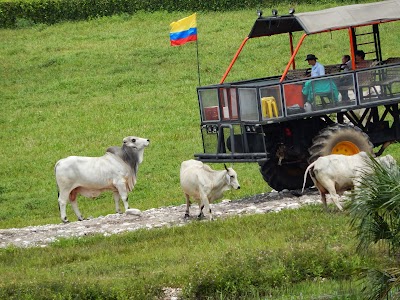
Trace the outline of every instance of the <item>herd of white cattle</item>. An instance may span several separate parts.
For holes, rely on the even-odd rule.
[[[129,209],[128,200],[128,193],[132,191],[135,185],[139,166],[143,160],[144,150],[150,143],[149,139],[132,136],[123,138],[123,143],[121,147],[114,146],[108,148],[102,157],[93,157],[71,156],[60,160],[55,165],[55,175],[58,188],[58,200],[61,219],[64,223],[69,222],[66,213],[66,206],[69,201],[79,221],[83,219],[77,203],[78,194],[91,198],[98,197],[103,191],[112,191],[115,204],[116,213],[121,213],[119,205],[120,198],[124,205],[125,212]],[[355,188],[359,185],[359,179],[362,174],[372,173],[370,160],[373,158],[364,152],[352,156],[338,155],[330,155],[318,158],[315,162],[309,165],[305,172],[304,177],[303,191],[308,172],[320,194],[322,202],[327,210],[326,194],[330,194],[331,199],[339,209],[343,209],[339,202],[339,196],[345,191]],[[197,160],[182,161],[180,172],[180,184],[186,199],[186,207],[185,218],[189,218],[189,209],[191,204],[190,197],[197,201],[200,211],[198,218],[203,218],[205,213],[209,219],[213,220],[210,203],[221,198],[224,192],[230,189],[240,189],[237,174],[233,169],[225,166],[225,170],[217,171]],[[388,155],[374,159],[386,169],[397,167],[396,162],[392,156]]]

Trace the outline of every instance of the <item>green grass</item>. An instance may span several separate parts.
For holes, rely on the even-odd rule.
[[[101,156],[109,145],[121,145],[122,138],[129,135],[151,138],[151,146],[146,150],[144,162],[139,170],[138,183],[130,197],[132,206],[141,209],[183,203],[183,197],[179,185],[179,169],[181,161],[192,158],[194,153],[202,151],[196,90],[197,72],[194,44],[174,48],[169,46],[169,22],[182,16],[177,14],[156,13],[151,15],[139,14],[129,20],[119,17],[105,18],[88,22],[64,24],[53,26],[39,26],[29,29],[1,31],[2,42],[0,52],[2,58],[1,83],[2,102],[1,123],[1,199],[0,228],[58,222],[57,192],[54,177],[53,166],[57,160],[69,155]],[[241,184],[247,187],[239,193],[228,193],[227,197],[238,197],[268,190],[258,173],[257,165],[236,166],[241,175]],[[99,199],[80,201],[83,214],[96,216],[114,211],[111,193]]]
[[[121,145],[123,136],[135,135],[152,139],[138,174],[138,182],[130,196],[130,206],[144,210],[154,207],[182,204],[184,200],[179,184],[179,168],[181,162],[202,151],[196,90],[198,84],[195,42],[179,47],[169,47],[169,23],[187,15],[180,13],[156,12],[96,19],[88,22],[66,23],[49,26],[42,25],[14,30],[0,30],[0,228],[18,227],[60,222],[53,168],[57,160],[70,155],[101,156],[109,145]],[[0,248],[0,299],[140,299],[152,299],[165,286],[182,287],[188,297],[202,291],[212,299],[299,299],[361,299],[359,286],[355,282],[359,268],[387,263],[379,249],[361,257],[354,254],[355,239],[348,229],[348,219],[345,214],[327,214],[318,206],[294,211],[208,222],[196,222],[184,228],[145,230],[108,237],[99,236],[59,241],[50,247],[34,249]],[[219,82],[240,43],[249,32],[256,17],[254,10],[219,13],[198,13],[201,83],[205,85]],[[236,80],[280,74],[285,66],[289,53],[286,36],[269,40],[256,39],[249,42],[227,80]],[[307,39],[299,55],[298,68],[308,67],[301,58],[310,52],[315,53],[323,64],[339,63],[342,54],[350,52],[345,33],[334,32]],[[260,176],[257,164],[235,164],[242,190],[225,193],[225,198],[235,199],[271,190]],[[79,205],[84,216],[95,217],[115,212],[111,193],[106,193],[95,200],[80,198]],[[400,25],[392,23],[381,26],[383,58],[398,56],[399,41],[395,37]],[[298,12],[335,6],[335,4],[317,6],[303,5],[295,6]],[[400,148],[396,144],[387,151],[400,161]],[[77,220],[69,205],[67,213],[71,221]],[[286,11],[288,7],[280,6],[278,11]],[[224,168],[218,163],[214,168]]]
[[[150,299],[160,293],[162,286],[183,287],[184,295],[198,299],[261,299],[301,299],[307,299],[319,295],[360,295],[361,284],[356,283],[358,272],[364,267],[386,263],[378,249],[363,256],[354,253],[354,238],[347,225],[348,218],[344,213],[327,214],[318,206],[311,206],[296,210],[289,210],[276,214],[245,216],[210,222],[195,222],[183,227],[167,229],[144,230],[112,236],[107,238],[99,236],[62,240],[46,248],[21,249],[17,248],[0,249],[0,299],[98,299]],[[346,299],[342,298],[325,298],[330,299]]]
[[[184,202],[179,183],[179,168],[181,162],[202,151],[196,90],[198,83],[195,42],[179,47],[169,47],[169,23],[185,16],[181,13],[156,12],[151,14],[139,13],[131,17],[125,15],[98,19],[87,22],[65,23],[52,26],[41,25],[17,30],[1,30],[0,59],[0,95],[1,99],[0,126],[1,145],[0,150],[0,228],[16,227],[59,222],[56,188],[53,169],[56,160],[70,155],[101,156],[109,145],[120,145],[123,137],[133,135],[149,138],[151,142],[139,171],[137,184],[130,196],[130,205],[142,210],[154,207],[180,204]],[[223,13],[198,13],[199,53],[202,85],[219,82],[242,39],[248,34],[256,16],[254,11],[247,10]],[[255,39],[249,42],[227,80],[234,80],[280,74],[289,56],[282,49],[289,51],[286,37],[269,39]],[[343,53],[348,53],[348,45],[344,43],[338,48],[338,41],[347,39],[340,31],[307,38],[299,58],[312,50],[324,64],[338,63]],[[226,193],[226,198],[238,198],[271,190],[260,176],[257,164],[235,164],[242,190]],[[79,204],[84,216],[97,216],[115,212],[112,197],[108,192],[96,200],[80,199]],[[398,41],[389,33],[398,30],[399,24],[386,24],[381,28],[382,44],[384,57],[397,56]],[[306,11],[328,6],[297,6],[297,11]],[[306,63],[300,58],[297,67],[306,67]],[[71,220],[75,218],[69,206],[67,213]],[[278,7],[281,12],[288,9],[284,7]],[[398,160],[400,155],[393,153]]]

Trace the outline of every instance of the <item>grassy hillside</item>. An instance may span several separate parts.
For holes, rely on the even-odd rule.
[[[14,227],[59,222],[56,188],[53,167],[57,160],[70,155],[101,156],[107,147],[120,144],[124,136],[133,135],[149,138],[151,142],[139,171],[137,184],[130,196],[130,206],[141,209],[180,204],[184,201],[179,184],[179,168],[181,162],[202,151],[196,90],[198,83],[195,42],[179,47],[169,47],[169,23],[182,18],[186,14],[158,12],[151,14],[140,13],[135,15],[96,19],[89,22],[65,23],[52,26],[38,25],[34,27],[15,30],[0,30],[0,93],[2,101],[0,115],[0,228]],[[198,13],[199,55],[202,85],[218,82],[244,37],[248,34],[256,17],[255,12],[251,10],[221,13]],[[289,56],[287,36],[271,40],[259,39],[249,42],[227,80],[232,80],[280,74]],[[343,53],[350,51],[343,32],[327,34],[308,38],[298,57],[302,57],[313,51],[324,64],[338,63]],[[235,164],[242,190],[227,193],[225,197],[234,199],[271,190],[262,179],[256,164]],[[97,216],[115,212],[111,194],[107,193],[95,200],[80,198],[79,205],[84,216]],[[398,42],[390,33],[398,32],[399,24],[385,24],[381,32],[384,57],[397,56]],[[304,6],[296,7],[297,11],[306,11],[329,6]],[[76,220],[68,205],[67,214],[71,221]],[[297,67],[306,67],[306,62],[300,59]],[[282,13],[287,11],[287,6],[278,8]]]
[[[130,199],[131,206],[141,209],[183,203],[183,198],[179,185],[179,169],[181,161],[192,158],[194,153],[202,151],[196,91],[197,81],[196,51],[194,43],[174,48],[169,46],[169,23],[183,16],[158,13],[137,15],[133,18],[116,17],[109,19],[101,19],[86,23],[62,24],[50,27],[40,26],[30,29],[1,31],[1,55],[2,59],[1,82],[2,103],[1,122],[2,145],[1,150],[1,198],[0,227],[58,222],[57,194],[53,169],[55,163],[58,159],[70,155],[101,156],[109,145],[121,145],[123,137],[133,135],[149,138],[152,142],[145,154],[145,159],[139,171],[138,183]],[[239,197],[265,191],[267,188],[258,174],[257,165],[236,166],[241,175],[241,183],[244,188],[240,193],[228,194],[228,197]],[[96,216],[114,212],[111,194],[106,194],[95,201],[80,201],[83,214]],[[200,53],[203,64],[210,66],[207,52],[215,50],[200,43]],[[211,76],[204,71],[204,82],[207,75],[216,81],[228,60],[222,54],[220,70],[213,71]],[[217,16],[211,14],[201,22],[216,21]]]
[[[138,182],[130,197],[130,206],[142,209],[184,203],[179,184],[179,168],[181,161],[192,158],[194,153],[202,151],[196,90],[198,83],[195,42],[179,47],[169,47],[169,23],[187,15],[180,13],[158,13],[97,19],[89,22],[70,23],[13,30],[0,30],[0,228],[16,227],[60,222],[53,168],[58,159],[71,155],[101,156],[109,145],[120,145],[123,137],[133,135],[149,138],[151,142],[139,171]],[[27,249],[14,248],[0,249],[0,299],[154,299],[166,286],[183,288],[186,296],[198,299],[278,299],[362,299],[357,275],[362,268],[387,265],[385,249],[377,248],[363,256],[355,254],[354,233],[349,230],[347,213],[324,213],[319,205],[273,214],[240,217],[212,222],[195,222],[185,227],[139,231],[108,237],[99,236],[62,240],[48,247]],[[202,85],[219,81],[242,40],[248,33],[256,17],[255,11],[198,14],[199,49]],[[255,39],[249,43],[227,81],[281,73],[289,53],[286,37],[270,40]],[[345,36],[338,32],[308,38],[299,57],[313,51],[324,64],[338,63],[343,54],[349,52]],[[261,177],[256,164],[235,164],[242,190],[227,193],[225,197],[233,199],[270,190]],[[115,212],[111,194],[107,193],[95,200],[80,198],[79,205],[84,216],[98,216]],[[398,56],[399,42],[397,38],[400,24],[387,24],[381,27],[383,57]],[[308,11],[335,5],[298,6],[296,11]],[[396,144],[388,150],[399,160],[400,152]],[[67,212],[71,222],[76,220],[69,206]],[[306,63],[300,59],[297,67],[306,67]],[[279,11],[287,11],[288,7],[278,7]]]

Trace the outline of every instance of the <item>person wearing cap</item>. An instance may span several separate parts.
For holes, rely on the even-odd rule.
[[[317,80],[307,80],[304,84],[302,90],[306,102],[311,103],[315,102],[315,95],[320,94],[331,94],[333,99],[332,100],[336,102],[338,101],[338,96],[339,94],[336,85],[332,80],[328,79],[319,79]],[[308,54],[305,60],[309,62],[307,63],[312,66],[311,71],[311,77],[321,76],[325,75],[325,69],[323,65],[317,62],[317,57],[313,54]],[[306,112],[308,107],[305,106]]]
[[[308,64],[312,66],[311,69],[311,77],[315,77],[325,75],[325,69],[323,65],[318,62],[317,61],[318,58],[313,54],[308,54],[305,60],[306,61],[308,61]]]

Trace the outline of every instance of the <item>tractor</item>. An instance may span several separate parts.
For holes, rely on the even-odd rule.
[[[308,165],[321,156],[332,154],[352,155],[364,150],[374,156],[380,156],[388,146],[400,140],[399,106],[400,98],[400,57],[383,57],[380,39],[380,26],[386,23],[400,21],[400,0],[389,0],[374,3],[347,5],[312,12],[298,13],[291,9],[287,15],[280,15],[274,9],[271,16],[264,17],[260,10],[249,34],[243,40],[218,84],[197,87],[201,123],[200,128],[203,144],[203,153],[194,154],[195,158],[203,162],[218,163],[255,162],[259,164],[261,174],[270,187],[278,191],[285,189],[295,190],[302,187],[304,173]],[[272,38],[277,35],[287,35],[289,42],[289,56],[285,69],[279,75],[231,82],[225,81],[247,42],[255,38]],[[313,77],[308,76],[308,69],[296,69],[296,59],[305,59],[295,57],[308,36],[342,30],[348,38],[351,60],[351,70],[342,71],[340,64],[325,65],[325,75]],[[364,49],[366,64],[361,68],[357,66],[355,54],[359,49]],[[313,184],[308,176],[306,183],[307,188]],[[297,43],[293,42],[295,35],[299,37]]]

